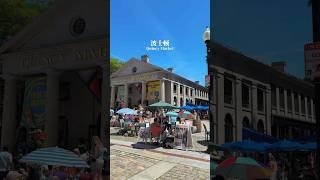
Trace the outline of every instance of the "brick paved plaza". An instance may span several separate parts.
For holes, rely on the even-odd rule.
[[[111,139],[111,157],[110,155],[111,163],[111,179],[118,180],[133,179],[131,180],[157,179],[161,180],[174,179],[186,179],[190,180],[195,179],[200,180],[205,179],[209,179],[209,172],[210,167],[209,162],[209,155],[201,153],[192,152],[176,150],[154,149],[150,150],[146,149],[142,149],[132,148],[129,142],[114,140]]]

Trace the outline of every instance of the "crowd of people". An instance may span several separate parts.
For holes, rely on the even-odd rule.
[[[257,161],[263,168],[267,168],[270,172],[266,180],[279,180],[300,179],[305,179],[314,180],[319,179],[316,173],[314,165],[315,159],[314,152],[274,152],[266,154],[256,153],[245,153],[235,152],[230,154],[226,154],[225,159],[236,157],[236,158],[243,157],[251,158]],[[230,179],[229,175],[232,176],[236,174],[230,174],[226,177],[218,173],[214,172],[212,179],[219,180]],[[233,180],[238,178],[230,178]],[[232,166],[236,169],[238,167]]]
[[[314,152],[300,152],[300,154],[296,152],[294,153],[276,152],[274,153],[269,153],[268,156],[269,161],[268,165],[272,170],[273,174],[272,175],[272,179],[276,179],[285,180],[289,179],[293,177],[301,177],[302,179],[315,178],[314,163],[315,161]]]
[[[170,147],[173,147],[172,143],[172,138],[175,133],[175,126],[178,124],[186,124],[187,120],[191,120],[192,123],[194,119],[195,120],[200,120],[200,112],[194,111],[188,115],[182,116],[185,111],[183,110],[165,110],[161,108],[149,109],[145,109],[142,105],[140,105],[133,109],[136,113],[132,114],[124,114],[112,113],[110,119],[110,125],[114,127],[120,127],[118,134],[126,136],[137,136],[145,140],[148,138],[150,139],[157,140],[161,139],[159,144],[165,145],[167,139],[171,142]],[[173,116],[167,114],[168,112],[173,112],[177,114]],[[157,138],[150,137],[150,131],[152,135],[156,134]],[[120,109],[116,109],[116,110],[112,112],[116,112]],[[148,127],[145,125],[148,124]]]
[[[252,158],[258,162],[264,167],[270,169],[272,173],[271,172],[270,180],[286,180],[294,178],[309,179],[316,179],[315,164],[315,159],[314,152],[274,152],[266,154],[256,153],[242,153],[236,152],[238,153],[228,154],[224,158],[233,157],[248,157]],[[214,178],[217,179],[224,179],[220,175]]]
[[[88,146],[83,139],[79,141],[79,144],[72,151],[79,156],[82,160],[86,161],[90,168],[78,168],[72,167],[56,166],[36,164],[30,164],[20,163],[19,160],[23,155],[14,156],[8,151],[8,147],[4,146],[2,151],[0,153],[0,180],[41,180],[65,180],[69,179],[80,180],[100,180],[105,179],[106,171],[108,171],[109,167],[106,167],[106,163],[108,155],[107,149],[103,145],[103,144],[97,135],[92,137],[91,145]]]

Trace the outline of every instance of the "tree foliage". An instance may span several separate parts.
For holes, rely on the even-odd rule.
[[[33,18],[38,15],[46,9],[50,5],[52,1],[47,1],[47,3],[44,3],[44,1],[40,3],[40,1],[28,2],[25,0],[0,0],[0,25],[1,23],[0,30],[0,45],[11,37],[15,35],[15,34],[23,29],[23,27],[30,23]]]
[[[115,72],[121,68],[123,66],[124,62],[116,58],[111,57],[110,60],[110,72],[111,74]]]

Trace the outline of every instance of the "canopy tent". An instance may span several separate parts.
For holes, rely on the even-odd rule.
[[[252,129],[247,128],[243,128],[242,134],[242,138],[243,140],[247,140],[249,139],[256,142],[261,142],[261,143],[265,142],[267,143],[271,143],[271,144],[279,141],[279,139],[273,137],[265,134],[260,133]]]
[[[233,150],[237,150],[243,152],[266,152],[270,144],[266,143],[259,143],[249,140],[245,140],[243,141],[239,141],[228,143],[227,143],[220,145],[232,151]]]
[[[268,147],[268,151],[299,151],[308,150],[304,147],[305,146],[301,144],[293,141],[285,140],[281,140],[283,141],[279,141],[273,144]]]
[[[183,110],[191,111],[195,110],[195,107],[189,106],[183,106],[179,108]]]
[[[209,106],[197,106],[197,109],[200,110],[209,110]]]
[[[197,110],[209,110],[209,106],[198,106],[190,103],[186,103],[186,106],[183,106],[179,108],[181,109],[190,111]]]
[[[261,153],[276,151],[312,151],[316,150],[317,146],[315,142],[303,144],[301,144],[297,142],[285,140],[282,140],[272,144],[266,143],[260,143],[249,140],[243,140],[245,141],[241,141],[231,142],[220,145],[223,149],[224,148],[229,151],[253,152],[263,152]]]
[[[311,143],[307,143],[302,146],[307,150],[311,150],[312,151],[317,149],[317,143],[315,142],[309,142]]]
[[[289,140],[296,141],[302,143],[307,143],[316,142],[316,136],[309,136],[305,137],[300,137],[295,139],[291,139]]]
[[[186,102],[186,106],[196,107],[197,106],[191,103],[187,102]]]

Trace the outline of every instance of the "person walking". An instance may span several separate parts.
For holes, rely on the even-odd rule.
[[[4,146],[3,149],[4,150],[0,152],[0,180],[2,180],[6,177],[12,166],[12,154],[8,152],[8,147]]]
[[[270,152],[269,155],[269,165],[272,171],[272,174],[270,180],[277,180],[277,176],[278,168],[277,163],[274,157]]]
[[[92,172],[94,176],[94,180],[101,180],[103,179],[102,175],[102,171],[104,166],[104,161],[106,160],[106,156],[107,150],[103,145],[99,137],[97,136],[93,136],[92,142],[93,142],[92,158],[94,162],[93,164],[92,162]]]

